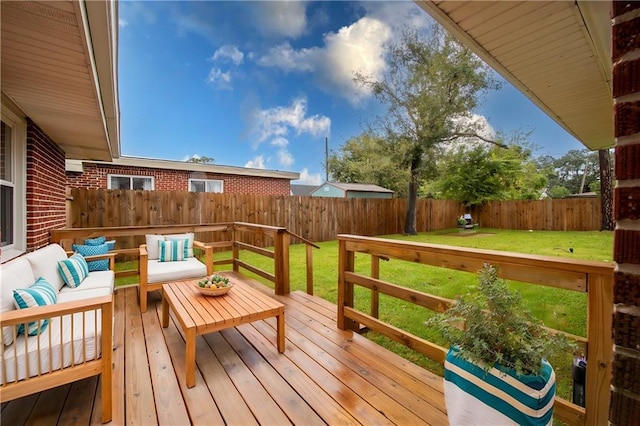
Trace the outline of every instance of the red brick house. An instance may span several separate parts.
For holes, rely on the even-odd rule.
[[[241,194],[274,195],[290,195],[290,180],[299,179],[299,173],[209,164],[204,164],[176,161],[122,156],[110,162],[68,160],[66,178],[68,187],[96,189],[132,189],[177,191],[210,192]]]
[[[118,2],[73,0],[53,2],[1,2],[1,109],[2,113],[1,132],[1,258],[2,262],[49,244],[49,230],[64,227],[66,223],[65,194],[65,159],[87,159],[110,161],[120,152],[117,71]]]

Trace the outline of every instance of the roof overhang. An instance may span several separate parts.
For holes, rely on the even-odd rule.
[[[611,34],[610,1],[435,1],[415,0],[420,7],[524,94],[567,131],[591,150],[613,147],[614,143],[613,120],[613,102],[611,86]]]
[[[182,161],[122,156],[109,162],[97,161],[84,161],[98,164],[140,168],[151,168],[169,170],[180,170],[184,171],[246,176],[281,179],[294,180],[299,179],[301,173],[284,171],[241,167],[222,165],[195,163]],[[74,172],[83,172],[81,161],[66,161],[66,170]]]
[[[33,121],[65,152],[66,158],[81,159],[110,160],[120,155],[119,114],[117,73],[117,40],[118,32],[117,2],[109,0],[101,1],[69,0],[65,1],[1,1],[1,56],[2,92],[28,117]]]

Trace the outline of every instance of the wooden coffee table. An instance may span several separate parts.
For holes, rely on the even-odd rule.
[[[285,352],[285,334],[284,305],[253,288],[240,280],[230,277],[234,285],[227,294],[215,297],[202,295],[195,287],[198,279],[175,282],[163,285],[162,312],[162,327],[166,328],[169,323],[169,306],[172,309],[186,336],[186,384],[188,388],[195,386],[195,370],[196,336],[271,317],[277,317],[277,348],[280,353]]]

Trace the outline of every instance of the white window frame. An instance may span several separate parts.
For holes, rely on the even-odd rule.
[[[132,182],[133,178],[142,178],[151,180],[151,190],[155,190],[155,180],[153,176],[139,175],[114,174],[107,174],[107,189],[112,189],[111,179],[114,177],[119,178],[129,178],[130,180],[129,190],[133,190],[133,184]]]
[[[5,125],[11,128],[11,181],[6,181],[5,184],[10,184],[14,187],[13,218],[13,241],[12,243],[2,247],[0,261],[4,262],[16,257],[26,252],[27,218],[26,192],[27,172],[27,152],[26,148],[27,126],[26,120],[23,118],[7,103],[3,99],[1,104],[2,108],[1,118]]]
[[[223,180],[213,179],[208,179],[190,178],[188,181],[188,190],[191,192],[196,192],[191,190],[192,182],[204,182],[205,184],[205,191],[203,192],[216,193],[224,193],[224,182]],[[220,191],[219,192],[213,191],[207,191],[207,183],[210,182],[219,183],[220,187]]]

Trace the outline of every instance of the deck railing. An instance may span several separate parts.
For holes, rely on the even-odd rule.
[[[453,301],[380,280],[379,259],[393,259],[475,273],[487,262],[498,267],[501,278],[587,293],[587,338],[573,337],[584,346],[587,359],[585,409],[557,396],[553,412],[557,418],[569,424],[607,424],[609,397],[609,380],[611,372],[612,346],[611,332],[613,264],[604,262],[569,260],[552,257],[463,248],[339,234],[338,328],[359,330],[361,325],[401,343],[444,365],[447,349],[379,320],[379,292],[437,312],[446,311]],[[367,314],[354,308],[354,284],[371,290],[371,312]],[[371,271],[368,276],[355,272],[355,253],[371,254]]]
[[[238,272],[242,268],[268,280],[273,282],[276,294],[285,294],[290,292],[290,279],[289,248],[291,237],[299,240],[306,245],[307,292],[313,295],[313,257],[312,248],[320,248],[306,239],[289,231],[285,228],[241,222],[183,225],[88,228],[64,228],[51,231],[51,242],[60,244],[67,250],[71,250],[73,243],[82,243],[84,239],[105,236],[107,240],[117,239],[116,248],[113,252],[117,255],[137,258],[139,251],[138,245],[145,243],[144,234],[171,234],[191,232],[196,233],[196,239],[215,249],[214,253],[213,265],[231,265],[234,271]],[[273,273],[263,270],[240,259],[240,253],[243,249],[274,260]],[[138,269],[116,271],[116,277],[138,275]],[[216,253],[221,251],[231,253],[231,257],[216,259]]]

